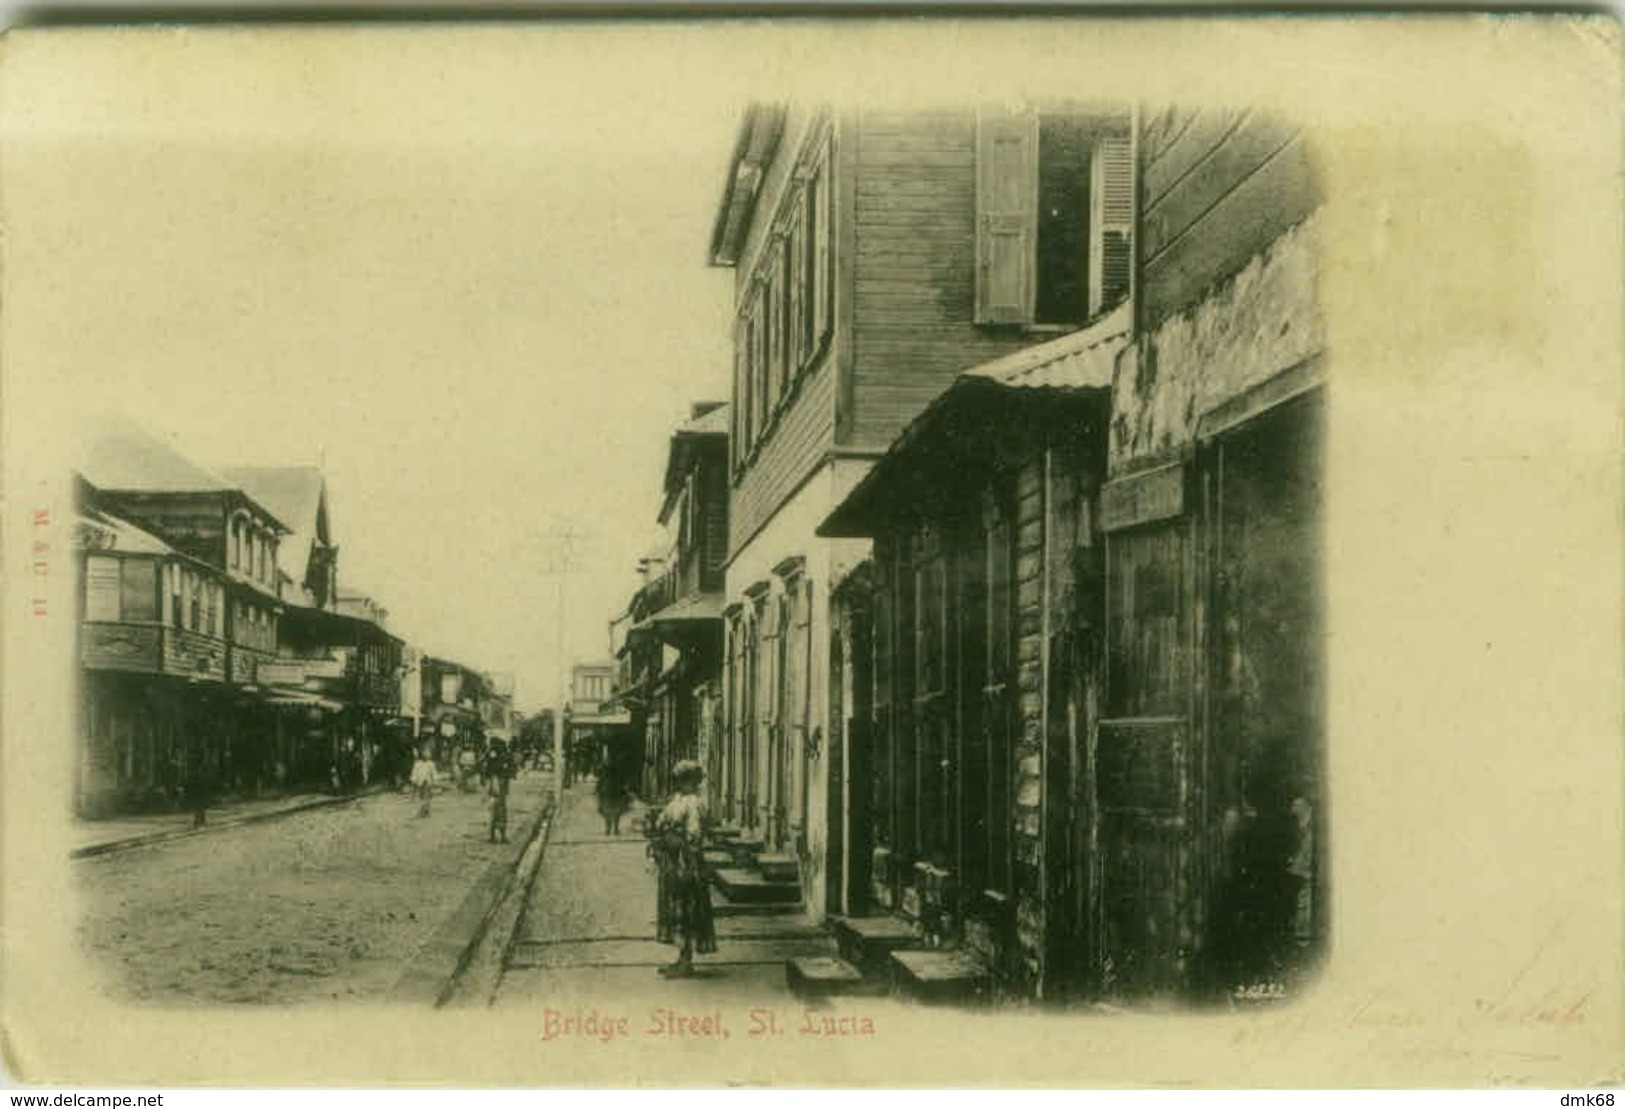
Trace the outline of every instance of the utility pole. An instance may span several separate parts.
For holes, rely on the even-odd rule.
[[[564,775],[563,784],[569,785],[567,756],[566,713],[570,694],[569,685],[570,667],[565,652],[565,632],[568,608],[567,604],[566,577],[576,571],[574,542],[587,536],[567,527],[561,530],[541,533],[540,538],[556,542],[558,546],[543,572],[554,576],[557,591],[555,648],[557,664],[560,668],[561,693],[558,712],[555,718],[554,741],[555,773]]]

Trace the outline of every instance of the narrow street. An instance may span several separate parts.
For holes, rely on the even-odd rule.
[[[508,844],[488,843],[488,801],[482,793],[439,792],[430,816],[419,819],[416,801],[401,793],[369,794],[346,803],[74,861],[76,881],[84,898],[80,938],[89,956],[108,971],[105,988],[116,996],[145,1002],[286,1004],[316,1001],[383,999],[424,952],[494,870],[514,866],[554,784],[552,774],[523,773],[512,785]]]
[[[804,913],[782,913],[717,917],[718,952],[698,958],[699,976],[682,982],[667,982],[656,971],[675,957],[675,949],[655,940],[655,871],[645,852],[641,808],[634,808],[623,823],[621,837],[605,836],[595,808],[592,784],[587,781],[564,792],[537,877],[519,923],[493,1004],[504,1009],[526,1009],[588,1007],[611,1000],[619,1007],[661,1003],[688,1006],[750,1006],[790,1002],[785,980],[786,959],[831,951],[830,941]]]

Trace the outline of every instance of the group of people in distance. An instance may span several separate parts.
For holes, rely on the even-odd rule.
[[[507,843],[508,808],[507,803],[511,783],[517,772],[517,765],[510,744],[500,739],[491,739],[477,759],[476,766],[490,800],[489,843]],[[418,802],[418,817],[430,816],[432,799],[439,775],[427,744],[418,746],[409,781],[410,787]],[[468,780],[473,766],[459,765],[459,784],[464,785]]]

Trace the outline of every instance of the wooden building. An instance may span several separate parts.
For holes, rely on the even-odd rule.
[[[574,664],[571,671],[570,698],[565,707],[562,724],[567,766],[566,784],[576,776],[591,773],[607,745],[613,745],[631,765],[643,764],[643,734],[634,725],[634,714],[615,704],[613,699],[623,668],[617,659]]]
[[[688,758],[705,765],[714,802],[720,800],[729,769],[716,736],[720,726],[723,643],[722,605],[728,525],[727,438],[729,411],[722,402],[698,402],[691,407],[690,418],[671,436],[658,520],[670,535],[670,552],[634,599],[634,635],[646,635],[652,661],[647,678],[649,724],[644,755],[650,764],[649,797],[663,797],[671,791],[671,767]]]
[[[1035,997],[1234,996],[1241,987],[1296,988],[1322,948],[1326,903],[1319,570],[1320,398],[1324,337],[1314,284],[1317,194],[1303,134],[1261,113],[1165,111],[1150,115],[1103,152],[1133,177],[1091,167],[1091,195],[1107,173],[1107,296],[1088,294],[1083,329],[968,371],[905,430],[820,528],[825,536],[874,537],[873,564],[837,591],[831,712],[846,735],[843,840],[853,879],[843,947],[861,963],[865,941],[891,952],[897,978],[956,978],[975,990]],[[1044,194],[1042,156],[1037,177],[999,190],[1003,204]],[[995,129],[1044,139],[1045,115]],[[1013,241],[1045,228],[1025,214]]]
[[[257,693],[258,667],[274,657],[282,608],[277,592],[277,549],[288,527],[254,498],[134,426],[113,423],[99,430],[87,443],[76,482],[80,581],[81,745],[77,794],[79,811],[90,813],[177,802],[189,782],[217,792],[254,792],[277,784],[262,731],[276,722]]]
[[[396,767],[405,759],[405,737],[398,725],[403,642],[384,628],[388,613],[375,600],[352,589],[346,595],[339,587],[339,548],[333,538],[326,481],[321,469],[307,466],[282,467],[227,467],[220,473],[274,510],[290,529],[280,546],[284,609],[274,663],[262,668],[258,684],[269,704],[287,710],[297,727],[281,730],[278,757],[291,784],[332,786],[335,769],[341,785],[358,786],[370,780],[375,762]]]
[[[847,744],[832,710],[830,591],[869,554],[867,541],[817,537],[814,530],[922,409],[967,368],[1075,330],[1125,293],[1128,276],[1128,113],[1078,105],[1036,115],[998,111],[891,112],[756,105],[745,114],[713,233],[711,262],[736,269],[735,367],[730,426],[724,749],[719,812],[766,855],[792,855],[811,912],[849,910],[869,896],[867,859],[855,860],[844,830]]]

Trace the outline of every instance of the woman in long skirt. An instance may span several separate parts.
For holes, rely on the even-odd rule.
[[[658,901],[657,934],[659,941],[681,946],[677,961],[659,971],[665,977],[688,977],[694,975],[693,955],[713,953],[718,949],[703,856],[703,837],[708,816],[700,790],[704,772],[698,763],[685,759],[673,769],[674,794],[652,824],[650,849],[658,868]]]

